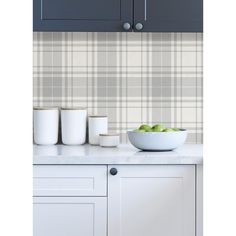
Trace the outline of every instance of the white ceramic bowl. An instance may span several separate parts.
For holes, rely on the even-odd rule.
[[[187,130],[183,129],[179,130],[181,131],[169,132],[140,132],[128,131],[128,137],[132,145],[133,145],[137,148],[146,151],[169,151],[174,149],[184,144],[186,140],[187,136]]]

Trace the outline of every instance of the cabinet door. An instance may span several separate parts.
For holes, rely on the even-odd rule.
[[[128,22],[132,25],[133,16],[132,12],[133,12],[132,0],[34,0],[34,31],[83,31],[87,32],[92,31],[123,31],[123,23]],[[128,31],[132,29],[130,28]]]
[[[139,31],[154,32],[203,32],[203,0],[134,0],[134,25],[141,23],[144,27]]]
[[[195,166],[166,166],[157,165],[159,166],[112,166],[119,171],[116,176],[109,175],[108,182],[108,236],[159,236],[195,236]],[[113,167],[110,165],[109,169]]]
[[[36,236],[106,236],[106,227],[107,221],[106,216],[107,202],[106,198],[102,197],[97,198],[93,197],[34,197],[33,219],[34,223],[33,231],[34,231],[33,235]]]

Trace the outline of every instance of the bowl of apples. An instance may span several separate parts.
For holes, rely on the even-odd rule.
[[[168,128],[161,124],[157,124],[151,127],[151,126],[144,124],[145,125],[141,125],[138,129],[132,130],[127,132],[130,143],[137,148],[142,150],[145,151],[170,151],[177,148],[185,143],[185,142],[187,138],[187,131],[186,129],[178,128]]]

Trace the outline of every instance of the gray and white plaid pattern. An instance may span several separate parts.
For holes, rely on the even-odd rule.
[[[121,139],[123,143],[127,142],[126,130],[136,128],[143,123],[154,124],[159,122],[168,126],[188,128],[189,132],[187,143],[202,143],[203,123],[202,115],[203,101],[202,89],[203,85],[203,67],[202,63],[203,45],[202,33],[94,33],[34,32],[34,62],[33,66],[34,82],[34,106],[78,106],[87,107],[89,114],[108,115],[110,131],[121,133]]]

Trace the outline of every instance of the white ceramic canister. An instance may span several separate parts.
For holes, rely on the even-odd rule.
[[[33,112],[33,117],[34,137],[34,141],[36,144],[43,145],[52,145],[57,143],[58,141],[59,118],[59,109],[55,107],[54,108],[48,107],[49,108],[43,107],[34,107]]]
[[[120,142],[120,138],[119,134],[100,134],[99,137],[99,142],[101,147],[116,147],[118,146]]]
[[[99,135],[102,134],[107,133],[108,131],[108,117],[106,116],[89,116],[89,126],[88,124],[89,132],[89,143],[93,145],[99,145]]]
[[[86,137],[87,117],[87,110],[84,108],[62,108],[61,111],[61,126],[62,140],[63,144],[70,145],[80,145],[85,143],[86,141]]]

